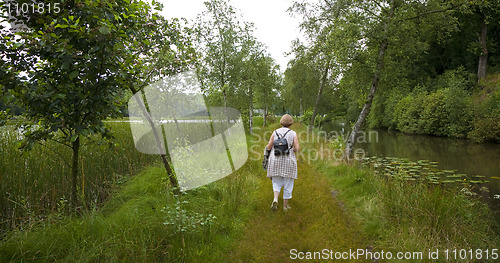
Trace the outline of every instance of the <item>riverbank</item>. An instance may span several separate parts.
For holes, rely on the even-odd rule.
[[[430,184],[423,180],[407,180],[407,171],[401,168],[394,177],[389,177],[376,173],[368,168],[363,169],[333,162],[327,158],[320,158],[313,162],[313,167],[322,173],[327,179],[333,190],[333,194],[344,206],[360,225],[362,235],[368,237],[368,242],[377,250],[391,251],[394,255],[398,252],[423,252],[424,259],[428,252],[440,249],[439,258],[443,261],[446,249],[465,249],[467,253],[480,249],[482,252],[472,256],[468,253],[465,260],[449,260],[449,262],[477,262],[480,256],[484,260],[488,255],[491,261],[492,252],[500,253],[498,249],[500,245],[500,229],[492,211],[472,190],[473,185],[458,184],[454,185],[438,185]],[[307,147],[319,150],[334,145],[320,140]],[[423,262],[432,261],[428,259]]]
[[[500,200],[498,196],[500,192],[500,179],[497,174],[500,169],[500,145],[493,143],[476,143],[470,140],[423,135],[411,135],[398,132],[389,132],[382,130],[366,130],[359,139],[356,148],[363,152],[366,158],[379,159],[377,162],[396,163],[396,165],[386,165],[379,163],[374,165],[380,168],[397,169],[400,163],[414,163],[411,173],[425,177],[434,176],[441,181],[457,180],[458,178],[483,182],[476,184],[475,192],[482,196],[484,202],[488,203],[493,210],[500,211]],[[322,132],[344,136],[349,131],[342,122],[331,122],[322,126]],[[421,165],[429,162],[430,166]]]
[[[405,92],[398,89],[377,96],[367,120],[368,127],[399,131],[408,134],[418,134],[457,138],[466,138],[479,143],[486,142],[500,143],[500,73],[491,74],[478,85],[472,80],[470,75],[461,68],[454,70],[448,71],[426,85],[416,87],[410,92]]]
[[[370,239],[374,247],[380,248],[395,253],[399,251],[419,251],[423,252],[439,250],[472,249],[475,254],[477,249],[483,249],[483,259],[500,247],[499,231],[497,223],[488,207],[472,194],[468,188],[454,189],[430,185],[421,181],[408,181],[400,177],[389,179],[377,176],[371,172],[343,165],[337,166],[318,164],[318,168],[328,177],[334,188],[338,190],[338,198],[346,204],[347,210],[352,211],[361,224],[363,231]],[[476,262],[479,256],[472,258],[468,256],[469,260],[459,262]],[[445,255],[441,253],[439,258],[443,259]]]

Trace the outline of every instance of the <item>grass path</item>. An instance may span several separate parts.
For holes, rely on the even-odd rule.
[[[320,252],[324,249],[329,249],[335,251],[347,251],[351,249],[363,248],[367,247],[359,233],[356,224],[351,222],[331,193],[330,183],[310,165],[300,160],[298,166],[298,178],[295,182],[293,196],[289,204],[293,208],[285,213],[282,208],[283,202],[281,192],[278,211],[270,211],[270,205],[273,198],[271,180],[265,177],[265,171],[262,171],[262,178],[259,182],[260,191],[257,200],[258,204],[256,214],[248,223],[243,236],[232,252],[228,256],[230,262],[293,262],[290,250],[294,249],[305,252]],[[306,260],[310,262],[316,261]]]

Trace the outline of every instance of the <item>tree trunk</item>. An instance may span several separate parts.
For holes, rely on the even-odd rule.
[[[225,87],[223,89],[223,97],[224,107],[227,108],[227,98],[226,94]]]
[[[327,77],[329,68],[329,63],[328,63],[324,70],[323,76],[321,82],[318,92],[315,104],[310,122],[308,130],[311,133],[314,125],[315,119],[320,102],[322,94]]]
[[[478,82],[479,82],[486,77],[487,69],[488,52],[487,45],[487,28],[486,19],[487,18],[483,17],[480,34],[479,35],[479,43],[481,47],[481,53],[479,58],[478,73]]]
[[[78,165],[79,155],[80,141],[78,136],[75,141],[73,141],[71,145],[72,151],[72,164],[71,171],[72,175],[71,194],[71,203],[74,209],[75,208],[76,208],[78,204],[77,195],[77,191],[78,171]]]
[[[249,133],[252,134],[253,134],[253,90],[251,84],[249,87]]]
[[[264,119],[263,123],[263,127],[265,127],[267,122],[268,106],[266,105],[264,110],[264,114],[263,121]]]
[[[303,114],[303,104],[302,97],[300,97],[299,100],[299,115],[302,116]]]
[[[162,139],[156,126],[146,106],[142,100],[140,100],[138,96],[134,96],[137,102],[140,107],[143,114],[150,125],[152,129],[156,144],[163,164],[168,176],[173,189],[173,193],[176,195],[180,195],[180,190],[179,186],[178,181],[172,168],[170,165],[171,162],[170,157],[168,154],[168,148],[166,144],[164,149],[161,143]],[[133,94],[136,94],[137,92],[134,88],[130,88]]]
[[[356,137],[370,110],[376,90],[377,90],[380,77],[380,74],[384,64],[384,59],[388,44],[388,39],[386,35],[382,40],[379,50],[377,61],[373,75],[371,86],[369,93],[368,93],[366,101],[358,118],[353,128],[351,133],[348,138],[345,149],[343,158],[349,162],[352,154],[355,143]],[[388,27],[391,22],[393,16],[397,6],[393,1],[391,4],[392,6],[387,20],[385,21],[383,34],[388,34]]]
[[[366,100],[365,104],[356,122],[348,139],[344,155],[344,159],[349,161],[352,154],[355,142],[356,137],[370,110],[376,90],[377,90],[378,84],[380,77],[380,72],[383,66],[383,62],[388,43],[386,38],[381,43],[375,71],[372,79],[371,88]]]

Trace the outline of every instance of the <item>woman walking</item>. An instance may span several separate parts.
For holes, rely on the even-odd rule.
[[[285,114],[280,121],[282,127],[274,131],[270,138],[268,145],[266,147],[266,152],[269,157],[267,168],[267,177],[271,177],[273,186],[274,198],[271,206],[271,210],[276,211],[278,206],[278,197],[282,187],[283,189],[283,207],[285,212],[290,209],[288,202],[292,197],[294,181],[297,177],[297,165],[296,154],[300,149],[297,133],[289,128],[293,123],[293,119],[289,114]]]

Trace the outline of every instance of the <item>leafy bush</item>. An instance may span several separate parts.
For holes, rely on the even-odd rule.
[[[446,71],[435,79],[429,84],[429,90],[436,91],[440,89],[451,88],[455,88],[459,90],[470,91],[475,85],[475,78],[474,74],[466,71],[464,67],[458,67],[457,69],[451,70]]]
[[[466,137],[467,133],[471,130],[471,123],[474,117],[473,107],[473,103],[471,98],[471,94],[467,91],[463,89],[455,87],[451,87],[443,90],[444,96],[444,102],[447,114],[445,119],[447,119],[445,136],[462,138]]]
[[[445,94],[442,89],[437,91],[427,95],[424,99],[424,106],[422,114],[418,122],[418,133],[425,134],[432,134],[442,136],[444,136],[446,132],[445,130],[447,113],[446,108],[444,101]]]
[[[450,71],[437,78],[429,87],[421,86],[415,87],[413,92],[409,94],[397,101],[397,96],[393,95],[389,96],[385,103],[385,112],[393,112],[393,116],[392,123],[387,121],[385,127],[393,126],[397,129],[405,133],[426,134],[461,138],[466,137],[472,128],[471,124],[474,117],[474,110],[473,103],[469,89],[474,86],[468,73],[460,69]]]
[[[304,112],[300,119],[301,122],[307,125],[309,124],[312,117],[313,111],[312,109],[309,109],[305,111]]]
[[[395,108],[395,112],[394,116],[397,129],[403,132],[410,133],[419,133],[419,123],[418,123],[423,110],[424,100],[426,94],[423,92],[419,92],[410,94],[399,101]]]
[[[488,141],[500,143],[500,118],[485,118],[481,119],[473,121],[473,130],[469,134],[469,138],[470,138],[478,142],[484,142]]]
[[[488,141],[500,143],[500,74],[490,75],[483,83],[483,88],[474,94],[475,114],[475,118],[472,122],[471,126],[472,126],[471,130],[468,135],[470,139],[472,139],[478,142],[483,142]]]

